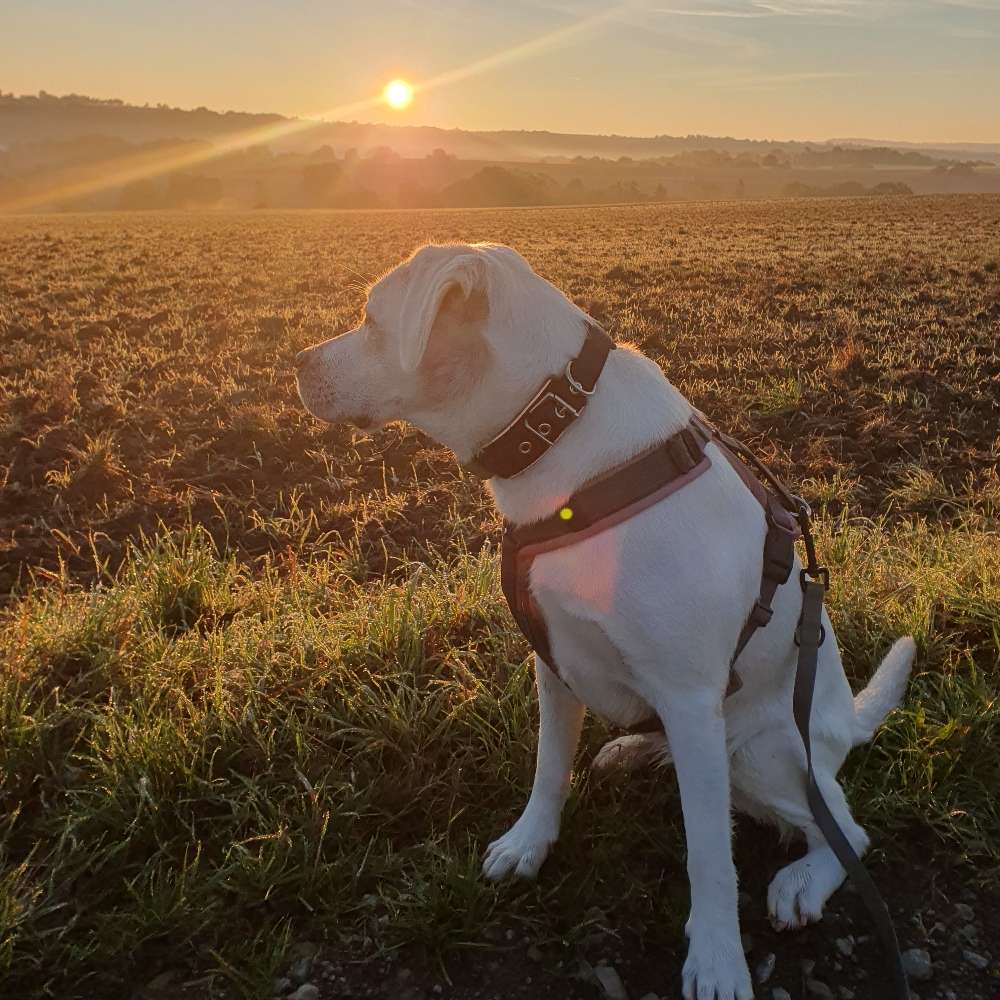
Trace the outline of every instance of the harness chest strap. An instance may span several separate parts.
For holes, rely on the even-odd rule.
[[[545,620],[530,591],[530,572],[533,561],[540,554],[579,542],[625,521],[687,485],[709,468],[712,462],[704,450],[708,441],[713,439],[764,509],[767,522],[760,591],[738,638],[732,659],[728,695],[742,686],[733,664],[756,630],[768,623],[772,614],[771,605],[778,587],[788,579],[794,562],[794,544],[799,532],[795,518],[770,494],[714,434],[713,430],[700,415],[694,415],[688,425],[664,442],[590,484],[572,496],[558,513],[537,523],[519,527],[505,526],[501,557],[501,582],[511,613],[535,651],[558,676],[562,676],[552,652]]]

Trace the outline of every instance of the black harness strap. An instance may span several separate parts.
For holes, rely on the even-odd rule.
[[[768,470],[768,475],[781,485],[778,497],[767,490],[738,457],[734,445],[743,448],[742,444],[735,439],[723,434],[701,414],[696,412],[691,423],[705,439],[714,441],[737,474],[764,509],[767,527],[764,546],[760,594],[751,609],[738,637],[731,659],[731,669],[757,629],[767,625],[773,615],[772,604],[778,588],[787,581],[794,566],[795,542],[801,533],[797,517],[800,501],[792,496]],[[732,669],[729,694],[739,689],[739,675]]]
[[[514,618],[534,649],[557,676],[562,676],[552,654],[545,621],[531,593],[529,576],[532,563],[539,554],[582,541],[635,515],[679,489],[708,469],[711,463],[704,451],[703,439],[689,425],[662,443],[579,490],[551,517],[523,526],[505,525],[501,553],[501,580],[503,591]]]

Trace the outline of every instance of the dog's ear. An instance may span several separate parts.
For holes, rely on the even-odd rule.
[[[403,312],[405,325],[400,343],[400,363],[404,372],[414,372],[419,366],[437,328],[462,326],[462,320],[467,318],[469,326],[484,319],[487,311],[485,278],[485,262],[480,254],[470,252],[455,256],[442,263],[427,279],[413,282],[406,296]]]

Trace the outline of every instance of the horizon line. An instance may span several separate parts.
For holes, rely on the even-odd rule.
[[[584,136],[599,138],[648,140],[663,139],[681,139],[699,137],[736,141],[770,143],[813,143],[825,145],[837,143],[862,143],[885,147],[902,146],[943,147],[1000,146],[1000,139],[924,140],[856,137],[799,138],[780,138],[752,136],[723,135],[695,132],[679,133],[661,132],[649,134],[640,134],[621,132],[594,132],[563,131],[551,128],[473,128],[425,123],[350,120],[339,118],[326,118],[272,111],[256,111],[233,109],[221,110],[204,105],[193,107],[166,104],[162,102],[138,104],[128,99],[100,97],[80,93],[54,94],[41,88],[38,92],[17,94],[12,91],[5,95],[0,89],[0,95],[18,99],[39,99],[44,95],[58,100],[78,98],[95,102],[118,103],[125,107],[143,110],[163,110],[191,113],[205,111],[218,116],[233,115],[276,117],[288,122],[299,122],[304,126],[355,125],[396,129],[431,129],[444,132],[463,132],[469,134],[501,134],[505,133],[546,134],[571,137]]]

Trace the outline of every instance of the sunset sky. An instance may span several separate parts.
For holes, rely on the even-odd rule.
[[[0,86],[6,92],[78,93],[143,102],[477,129],[542,129],[639,135],[700,133],[765,138],[869,137],[905,141],[1000,141],[1000,0],[643,0],[614,4],[585,0],[365,0],[196,0],[154,3],[143,0],[6,0]],[[411,107],[399,112],[376,100],[386,82],[399,76],[417,85]]]

